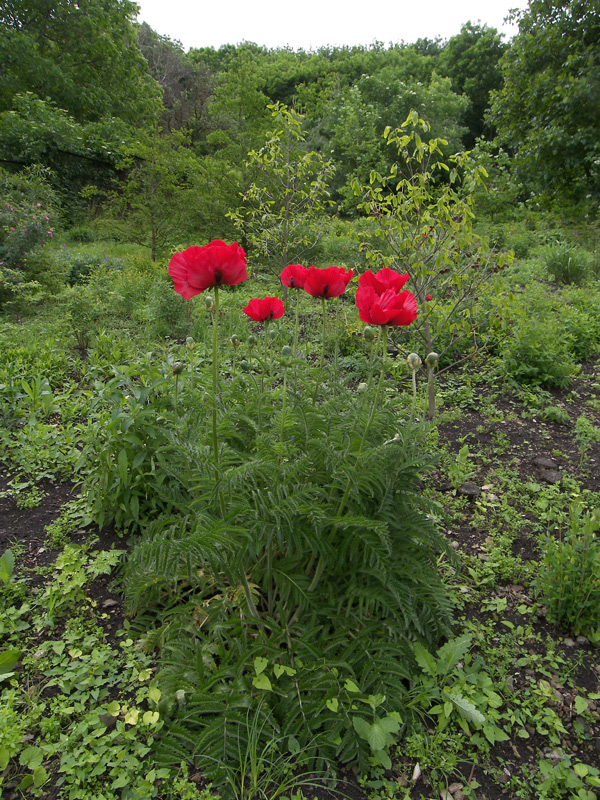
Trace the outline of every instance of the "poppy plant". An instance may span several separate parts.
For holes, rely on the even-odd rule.
[[[345,290],[347,285],[355,273],[351,270],[347,271],[341,267],[332,266],[327,268],[318,268],[311,266],[307,271],[304,287],[305,291],[312,296],[326,299],[330,298],[334,298],[342,294]]]
[[[360,319],[368,324],[382,326],[388,325],[395,326],[408,326],[417,319],[417,300],[409,291],[396,292],[391,288],[379,295],[372,286],[359,286],[356,293],[356,306],[358,307]]]
[[[250,301],[247,306],[243,308],[243,312],[256,322],[264,322],[273,319],[278,319],[284,315],[284,303],[278,298],[268,296],[264,298],[255,298]]]
[[[391,289],[398,293],[402,289],[409,279],[409,273],[401,274],[389,268],[383,268],[376,273],[368,271],[360,275],[359,280],[359,287],[366,286],[372,287],[378,295],[381,295],[387,290]]]
[[[288,265],[281,273],[280,277],[283,284],[290,288],[297,288],[301,289],[304,288],[305,282],[309,269],[301,265]]]
[[[184,299],[189,299],[211,287],[218,287],[222,285],[232,286],[247,280],[246,263],[246,255],[243,249],[235,242],[229,246],[220,240],[215,240],[204,246],[192,246],[181,252],[175,253],[169,264],[168,271],[174,282],[174,288]]]

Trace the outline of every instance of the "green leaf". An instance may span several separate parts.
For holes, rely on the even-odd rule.
[[[344,688],[349,692],[356,693],[360,693],[360,689],[359,688],[352,680],[348,679],[345,681]]]
[[[588,709],[588,703],[586,699],[581,696],[577,696],[574,702],[574,706],[575,710],[578,715],[585,713]]]
[[[21,656],[21,651],[16,649],[7,649],[9,650],[0,651],[0,676],[13,671]]]
[[[437,675],[437,663],[435,657],[427,651],[427,650],[421,643],[417,642],[414,646],[414,653],[417,663],[424,672],[434,677]]]
[[[462,696],[456,693],[449,693],[448,696],[456,707],[463,718],[472,723],[482,725],[485,721],[485,716],[468,700]]]
[[[326,707],[334,713],[338,711],[338,708],[339,704],[338,699],[334,697],[326,700]]]
[[[41,765],[33,771],[33,782],[35,787],[38,788],[44,785],[48,781],[49,777],[47,770]]]
[[[353,717],[352,720],[353,726],[356,732],[361,739],[368,741],[370,733],[371,726],[367,721],[360,717]]]
[[[573,767],[573,769],[579,777],[584,778],[588,774],[589,770],[588,766],[582,763],[576,763]]]
[[[273,688],[270,680],[266,674],[262,673],[254,677],[252,682],[254,686],[258,689],[269,691]]]
[[[119,471],[120,478],[124,487],[128,486],[128,459],[126,450],[122,449],[119,453],[117,459]]]
[[[19,756],[19,762],[21,766],[25,766],[33,771],[43,763],[43,750],[39,747],[31,746],[24,749]]]
[[[255,671],[257,676],[261,674],[265,670],[268,665],[268,660],[263,657],[256,657],[254,660],[254,665]]]
[[[0,579],[5,583],[9,582],[13,574],[15,562],[14,554],[11,549],[7,549],[0,559]]]

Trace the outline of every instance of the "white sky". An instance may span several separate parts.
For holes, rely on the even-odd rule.
[[[217,47],[248,41],[271,48],[286,47],[309,50],[328,45],[368,45],[378,40],[387,45],[404,41],[408,45],[420,38],[449,38],[459,33],[462,25],[468,21],[498,29],[507,40],[517,32],[516,26],[505,25],[503,21],[511,8],[527,8],[527,0],[369,0],[299,0],[284,2],[276,0],[137,0],[140,10],[137,22],[146,22],[159,34],[181,42],[185,48],[209,46]]]

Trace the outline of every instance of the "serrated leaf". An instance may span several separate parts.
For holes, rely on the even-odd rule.
[[[49,777],[48,773],[44,766],[39,765],[33,772],[33,782],[35,787],[38,788],[44,785],[48,781]]]
[[[386,717],[378,721],[381,727],[386,733],[396,733],[400,728],[400,724],[397,720],[390,716],[386,716]]]
[[[361,717],[353,717],[352,720],[353,726],[356,732],[361,739],[368,741],[369,736],[370,732],[370,724],[365,720]]]
[[[435,658],[421,643],[417,642],[414,646],[414,653],[417,663],[423,672],[435,677],[437,673],[437,663]]]
[[[455,693],[449,693],[448,696],[456,707],[463,718],[472,723],[482,725],[485,721],[485,716],[467,699]]]

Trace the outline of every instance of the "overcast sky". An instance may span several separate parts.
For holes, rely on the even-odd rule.
[[[517,32],[516,26],[505,25],[503,21],[511,8],[527,8],[527,0],[366,0],[303,0],[292,2],[277,0],[162,0],[136,0],[140,7],[139,22],[146,22],[159,34],[181,42],[185,48],[209,46],[217,47],[248,41],[271,48],[286,47],[309,50],[329,45],[369,45],[377,40],[386,44],[402,42],[409,44],[420,38],[449,38],[459,33],[463,24],[469,21],[498,29],[508,39]]]

